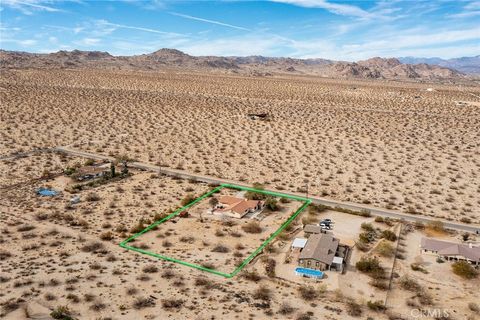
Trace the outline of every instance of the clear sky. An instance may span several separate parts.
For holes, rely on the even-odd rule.
[[[245,1],[226,0],[220,1],[152,1],[125,0],[121,1],[62,0],[0,0],[0,45],[2,49],[44,53],[73,49],[106,51],[116,55],[129,55],[153,52],[161,48],[175,48],[193,55],[255,55],[312,58],[317,57],[338,60],[358,60],[376,56],[389,57],[398,56],[437,57],[448,58],[480,54],[480,1],[422,1],[418,0],[402,1],[395,0],[367,1],[301,0]]]

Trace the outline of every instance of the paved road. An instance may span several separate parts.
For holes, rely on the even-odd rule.
[[[30,156],[34,154],[48,152],[56,151],[56,148],[41,148],[39,149],[34,149],[30,151],[19,153],[12,153],[14,154],[0,156],[0,161],[3,160],[7,161],[9,160],[13,160]]]
[[[397,211],[384,209],[362,204],[335,200],[319,197],[309,196],[313,203],[357,211],[368,210],[372,215],[377,216],[399,219],[403,219],[410,222],[418,222],[427,223],[438,219],[422,216],[408,214]],[[161,167],[147,163],[135,162],[130,162],[128,166],[135,168],[160,173],[171,176],[174,176],[186,179],[192,179],[207,183],[217,184],[226,183],[250,187],[251,185],[236,181],[208,176],[189,173],[185,171]],[[114,158],[107,156],[75,150],[65,147],[58,147],[53,150],[71,155],[99,160],[114,160]],[[451,222],[445,220],[444,223],[447,228],[471,232],[480,232],[480,226],[471,224],[466,224]],[[284,193],[290,195],[306,197],[304,194],[286,191],[270,190]]]

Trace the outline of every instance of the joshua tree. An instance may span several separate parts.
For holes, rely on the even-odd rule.
[[[211,208],[215,208],[215,207],[218,203],[219,202],[217,198],[216,197],[212,197],[209,201],[209,204],[213,207]]]
[[[112,179],[114,177],[115,177],[116,172],[115,171],[115,166],[113,162],[110,163],[110,170]]]
[[[126,175],[127,173],[128,175],[128,168],[127,161],[125,160],[122,162],[123,164],[122,174]]]

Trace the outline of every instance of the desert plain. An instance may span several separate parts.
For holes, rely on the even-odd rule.
[[[47,152],[15,157],[11,155],[60,146],[252,184],[258,183],[269,189],[298,192],[353,202],[472,225],[480,225],[480,109],[480,89],[478,85],[330,79],[307,76],[283,76],[259,77],[167,70],[163,72],[135,72],[99,70],[3,70],[0,79],[0,161],[1,287],[2,316],[8,319],[25,319],[37,315],[48,317],[53,309],[80,319],[340,319],[358,318],[383,319],[412,318],[412,309],[427,305],[445,308],[451,319],[478,319],[479,279],[466,280],[452,274],[447,264],[436,264],[434,259],[418,257],[419,238],[434,231],[326,210],[305,210],[289,230],[234,278],[227,279],[120,248],[118,243],[128,237],[139,223],[147,225],[163,214],[174,211],[188,194],[201,195],[213,187],[206,184],[133,169],[125,179],[77,190],[68,187],[75,183],[63,173],[65,169],[86,164],[87,159]],[[319,283],[292,275],[294,264],[288,257],[290,241],[301,232],[301,224],[316,223],[326,217],[333,218],[345,242],[354,243],[367,222],[380,233],[389,229],[399,237],[391,245],[404,251],[400,260],[388,255],[379,258],[394,288],[387,288],[354,269],[354,265],[364,254],[376,255],[381,238],[362,251],[354,248],[345,275],[331,274]],[[39,197],[34,191],[41,186],[62,191],[58,197]],[[139,245],[162,250],[164,238],[152,236]],[[207,248],[223,243],[225,236],[211,232]],[[434,236],[459,241],[461,233],[441,231]],[[201,241],[195,227],[187,237],[186,244]],[[238,246],[234,243],[227,254],[248,255]],[[421,264],[427,273],[411,270],[411,263]],[[371,306],[378,301],[386,301],[387,311]],[[72,206],[68,200],[76,194],[83,200]],[[245,241],[249,245],[249,235],[236,230]],[[272,264],[277,267],[274,277],[269,270]],[[250,114],[267,114],[265,119]]]

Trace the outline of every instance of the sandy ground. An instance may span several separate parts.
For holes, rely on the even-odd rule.
[[[477,303],[480,301],[480,292],[478,288],[480,284],[480,279],[467,280],[455,275],[451,272],[451,262],[440,263],[436,262],[436,256],[427,254],[420,254],[420,242],[422,237],[429,236],[429,234],[419,231],[414,231],[404,235],[405,239],[401,247],[404,251],[404,259],[398,259],[395,270],[399,277],[407,275],[422,285],[433,299],[433,305],[420,305],[408,307],[406,301],[416,293],[403,290],[398,283],[399,282],[394,280],[393,289],[389,294],[388,306],[391,307],[393,312],[400,314],[409,319],[415,319],[417,314],[413,309],[440,310],[448,312],[452,319],[476,319],[480,318],[479,314],[469,310],[468,304],[472,302]],[[436,238],[447,241],[461,243],[461,236],[457,234],[453,235],[445,234]],[[424,273],[417,271],[413,271],[410,267],[412,263],[418,263],[429,273]],[[480,241],[480,239],[472,236],[472,241]],[[433,317],[424,317],[429,319]]]
[[[108,318],[119,319],[226,319],[265,319],[292,319],[311,311],[314,315],[312,319],[350,319],[343,305],[345,299],[330,291],[313,300],[304,300],[298,292],[299,284],[276,278],[269,278],[265,275],[264,254],[247,267],[247,271],[258,270],[261,278],[251,281],[240,275],[232,279],[226,279],[183,266],[122,249],[118,243],[127,237],[140,220],[153,222],[156,214],[174,210],[186,194],[202,194],[210,189],[208,185],[158,176],[144,172],[134,172],[130,178],[77,192],[82,201],[67,210],[66,204],[73,195],[60,188],[72,182],[63,176],[50,180],[36,180],[40,176],[20,169],[35,165],[39,172],[59,162],[60,169],[85,160],[76,158],[57,159],[57,156],[48,154],[18,160],[16,174],[20,177],[9,184],[8,171],[2,170],[1,241],[2,246],[0,268],[2,313],[6,319],[25,319],[29,316],[44,315],[61,306],[67,306],[78,319]],[[292,202],[283,211],[269,215],[261,224],[268,230],[279,225],[287,212],[294,210],[298,203]],[[63,192],[57,197],[52,198],[36,196],[35,189],[42,186],[49,186]],[[259,298],[255,295],[261,286],[270,290],[266,298]],[[250,249],[249,244],[259,243],[244,236],[245,255]],[[190,236],[200,239],[202,235],[198,230],[190,230]],[[363,305],[363,315],[374,314]],[[97,201],[86,200],[93,193],[97,195]],[[1,162],[2,169],[13,164]],[[301,228],[301,222],[296,221],[293,226]],[[159,241],[151,246],[157,245],[164,239],[154,238]],[[111,237],[105,238],[105,233],[111,233]],[[146,243],[139,240],[136,244]]]
[[[26,70],[6,72],[0,79],[0,123],[1,127],[0,154],[46,146],[73,145],[80,149],[114,155],[126,154],[136,159],[235,180],[264,183],[272,188],[302,191],[308,179],[309,190],[313,194],[450,219],[479,222],[480,216],[475,208],[479,203],[479,169],[480,113],[475,96],[480,94],[480,88],[434,85],[434,91],[426,91],[432,84],[333,80],[310,77],[272,77],[264,78],[178,73],[119,73],[104,71],[45,71]],[[250,120],[246,114],[266,112],[273,117],[271,121]],[[455,101],[472,101],[460,108]]]
[[[333,80],[309,77],[261,78],[190,74],[117,73],[104,71],[49,71],[26,70],[9,72],[0,76],[0,154],[63,145],[114,156],[125,155],[135,159],[249,183],[258,182],[279,190],[302,191],[308,182],[309,193],[460,221],[479,222],[479,141],[480,112],[475,102],[459,107],[454,101],[473,101],[472,95],[453,86],[437,85],[432,93],[425,91],[427,84]],[[366,301],[381,299],[385,293],[368,285],[370,279],[354,270],[353,265],[364,253],[353,250],[349,269],[345,275],[332,274],[323,282],[315,283],[292,277],[291,269],[295,264],[284,264],[291,238],[278,239],[272,246],[274,252],[261,254],[245,270],[256,270],[261,277],[252,281],[241,275],[232,279],[226,279],[122,249],[118,245],[142,221],[146,226],[163,213],[176,209],[187,194],[201,194],[210,189],[208,185],[141,172],[122,180],[79,192],[81,202],[72,207],[66,206],[72,194],[62,190],[72,181],[61,176],[47,180],[41,177],[55,176],[65,168],[86,160],[50,154],[42,154],[12,161],[0,161],[0,224],[1,228],[0,291],[1,314],[10,319],[22,319],[67,305],[79,319],[248,319],[295,319],[310,311],[316,319],[350,319],[345,297],[351,297],[361,304],[363,318],[386,319],[388,315],[370,311],[365,305]],[[469,283],[452,276],[446,264],[436,265],[425,257],[430,274],[414,274],[435,296],[436,305],[446,304],[457,310],[457,314],[472,316],[465,306],[470,301],[478,300],[478,281]],[[337,222],[334,231],[342,239],[356,239],[362,222],[372,220],[331,212],[307,218],[311,223],[328,216]],[[400,261],[398,273],[412,273],[409,262],[417,256],[419,239],[414,233],[406,235],[405,260]],[[407,314],[411,308],[404,303],[409,294],[395,287],[389,305],[392,311]],[[326,285],[327,291],[312,299],[302,299],[298,288],[307,285],[319,289]],[[188,227],[195,244],[205,234],[212,246],[222,242],[217,236]],[[62,191],[57,198],[45,198],[35,195],[36,188],[49,186]],[[243,257],[259,243],[261,237],[244,238]],[[267,112],[272,116],[270,121],[251,120],[245,115],[251,112]],[[268,277],[264,269],[269,258],[277,260],[276,277]],[[283,213],[265,220],[267,230],[282,223]],[[217,265],[231,267],[236,262],[224,256],[216,253]],[[165,239],[156,237],[135,242],[153,248]],[[292,225],[290,237],[300,230],[305,214]],[[192,252],[193,260],[199,259],[206,249]],[[160,229],[159,233],[187,233]],[[480,88],[467,88],[478,96]],[[386,269],[392,260],[381,260]],[[226,243],[234,249],[238,243]],[[259,294],[261,286],[269,289]]]
[[[148,250],[152,252],[199,265],[211,264],[211,268],[224,273],[232,273],[238,265],[250,255],[302,205],[298,200],[283,204],[277,204],[282,207],[274,212],[264,209],[261,214],[264,218],[257,223],[263,231],[256,233],[249,233],[243,230],[243,226],[248,225],[252,220],[245,217],[241,219],[233,218],[225,218],[209,213],[210,206],[208,197],[187,210],[189,215],[185,218],[177,217],[159,225],[158,229],[149,231],[138,238],[130,245],[138,247],[137,241],[148,246]],[[235,195],[238,191],[224,188],[214,196],[227,195]],[[227,252],[217,252],[217,247],[221,247]]]

